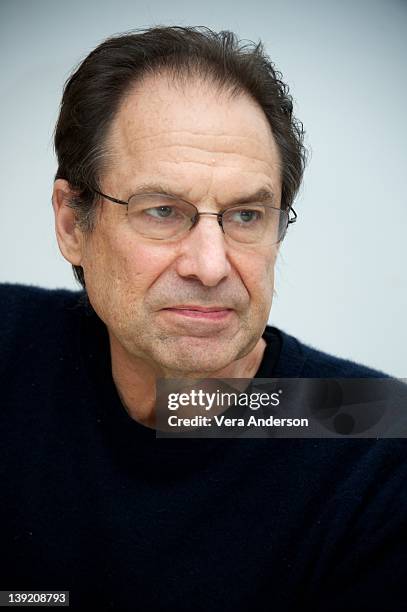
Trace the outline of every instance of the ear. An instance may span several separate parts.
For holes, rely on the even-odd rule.
[[[74,265],[80,265],[82,260],[83,240],[83,233],[78,227],[76,222],[75,211],[69,207],[69,202],[75,192],[71,188],[67,180],[61,179],[57,179],[54,183],[52,202],[55,218],[55,227],[58,244],[62,254],[67,261]]]

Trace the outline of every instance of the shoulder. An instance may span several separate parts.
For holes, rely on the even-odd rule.
[[[49,289],[28,285],[5,283],[0,285],[0,329],[2,337],[2,355],[12,348],[15,350],[19,348],[24,349],[32,338],[42,336],[47,330],[51,330],[54,335],[57,329],[60,334],[70,315],[77,312],[85,293],[78,291],[72,291],[65,289]]]
[[[33,316],[38,323],[38,317],[49,318],[54,313],[64,310],[73,309],[77,307],[84,293],[80,291],[73,291],[65,289],[50,289],[29,285],[5,283],[0,284],[0,320],[3,327],[23,317],[25,321],[30,322]]]
[[[50,304],[60,302],[75,301],[81,293],[80,291],[74,291],[66,289],[49,289],[32,285],[17,284],[9,283],[0,283],[0,306],[1,310],[9,308],[13,309],[21,307],[30,307],[46,303]]]
[[[283,376],[311,378],[384,378],[389,375],[363,364],[357,363],[353,360],[327,353],[307,344],[279,329],[273,328],[274,332],[279,334],[281,339],[281,350],[276,375]]]
[[[326,377],[363,378],[368,378],[372,377],[377,378],[388,376],[386,374],[363,364],[357,363],[351,360],[324,352],[306,344],[300,343],[306,356],[306,360],[304,366],[304,376]]]

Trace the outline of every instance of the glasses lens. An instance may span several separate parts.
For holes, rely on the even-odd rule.
[[[189,230],[192,225],[193,219],[196,213],[195,206],[168,196],[157,194],[144,194],[142,195],[135,195],[131,197],[128,203],[128,218],[132,228],[138,233],[146,237],[162,240],[174,238],[179,236],[184,232]]]
[[[288,224],[288,213],[284,210],[260,205],[234,207],[225,211],[223,217],[223,227],[226,234],[235,241],[243,243],[260,243],[270,245],[276,244],[282,240],[285,234]]]

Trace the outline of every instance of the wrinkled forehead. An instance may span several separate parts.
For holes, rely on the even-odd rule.
[[[197,79],[178,83],[170,82],[168,76],[149,76],[127,93],[112,124],[108,140],[108,146],[112,153],[111,170],[127,184],[137,176],[168,182],[171,177],[178,182],[190,175],[191,179],[215,183],[226,180],[235,182],[241,178],[245,185],[253,179],[253,189],[260,189],[266,181],[273,183],[275,191],[280,180],[280,156],[268,121],[262,109],[247,93],[232,93],[213,84]]]
[[[213,82],[197,78],[179,81],[170,81],[170,75],[149,75],[131,88],[124,97],[111,127],[109,141],[118,153],[133,154],[157,143],[163,146],[173,146],[178,141],[187,145],[188,141],[202,140],[202,144],[215,153],[233,151],[236,147],[253,149],[253,153],[260,152],[265,156],[278,156],[278,151],[269,122],[259,104],[245,92],[233,93]]]

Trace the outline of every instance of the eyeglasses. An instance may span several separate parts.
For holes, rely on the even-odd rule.
[[[232,206],[220,212],[199,212],[195,205],[172,195],[157,193],[134,194],[126,201],[120,200],[93,189],[93,192],[114,203],[127,206],[128,220],[133,230],[138,234],[150,239],[171,241],[181,238],[197,224],[201,216],[215,216],[224,234],[234,241],[246,244],[259,244],[271,246],[281,242],[285,235],[289,224],[293,223],[297,220],[297,215],[294,209],[290,209],[294,216],[290,218],[289,211],[261,203],[254,203]]]

